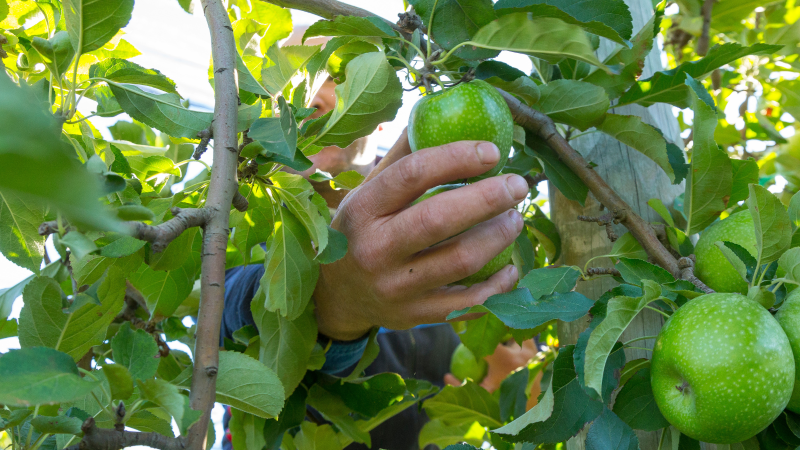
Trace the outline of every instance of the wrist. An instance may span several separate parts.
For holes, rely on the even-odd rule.
[[[339,301],[321,288],[322,283],[319,281],[312,299],[315,303],[315,313],[319,334],[320,334],[333,340],[345,342],[357,340],[365,336],[373,327],[373,325],[362,319],[358,313],[347,307],[345,302]]]

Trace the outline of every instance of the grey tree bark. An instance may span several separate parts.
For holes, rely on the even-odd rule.
[[[649,199],[660,198],[667,207],[684,188],[672,185],[665,173],[654,162],[637,151],[602,133],[591,133],[569,142],[587,160],[597,164],[595,171],[644,219],[653,223],[662,219],[646,204]],[[551,217],[557,228],[562,240],[561,264],[583,266],[589,259],[610,253],[612,245],[603,226],[576,220],[578,215],[598,216],[606,212],[590,193],[584,207],[560,194],[551,183],[550,190]],[[612,113],[639,116],[647,123],[661,129],[668,140],[682,147],[679,127],[669,105],[659,104],[646,108],[634,105],[610,109]],[[638,315],[622,336],[622,342],[638,336],[657,335],[665,318],[648,309]],[[652,17],[653,9],[651,0],[625,0],[633,15],[634,34]],[[580,333],[589,325],[588,316],[572,323],[559,323],[558,333],[561,345],[575,344]],[[607,277],[592,281],[578,283],[577,290],[595,300],[617,283]],[[642,79],[662,69],[660,49],[656,45],[646,59]],[[654,450],[658,448],[659,432],[637,432],[642,450]],[[568,442],[567,450],[583,450],[586,428],[582,433]],[[639,358],[649,358],[649,351],[628,349],[625,354],[628,361]],[[602,60],[615,46],[610,41],[602,40],[597,56]],[[590,264],[595,267],[612,267],[612,262],[606,258],[599,258]],[[644,340],[635,345],[652,348],[654,340]],[[614,229],[620,237],[627,230],[618,224]]]

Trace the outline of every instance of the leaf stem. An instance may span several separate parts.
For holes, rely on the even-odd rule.
[[[662,429],[662,432],[659,440],[659,444],[658,445],[657,450],[661,450],[665,435],[666,435],[667,427],[666,427]]]
[[[632,343],[635,342],[650,339],[654,339],[658,337],[656,336],[642,336],[630,340],[624,343],[623,342],[623,346],[627,346],[627,345]]]
[[[33,429],[32,424],[29,428],[25,446],[30,448]],[[35,406],[31,420],[35,419],[37,417],[38,413],[39,405]]]
[[[670,315],[656,308],[646,305],[645,308],[652,310],[666,317],[666,318],[670,318]]]
[[[428,24],[428,31],[427,47],[427,51],[426,55],[430,57],[432,47],[431,46],[431,39],[433,27],[433,22],[434,16],[439,0],[435,0],[431,12]]]
[[[630,349],[636,349],[648,351],[652,352],[653,350],[654,349],[644,347],[628,346],[623,346],[623,348]]]

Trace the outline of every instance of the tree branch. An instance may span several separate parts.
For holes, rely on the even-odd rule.
[[[543,138],[559,157],[587,186],[598,201],[614,213],[620,223],[625,226],[643,247],[655,263],[667,270],[677,278],[680,274],[677,261],[658,239],[651,225],[638,216],[632,209],[595,171],[590,168],[585,160],[558,132],[553,121],[546,115],[529,107],[505,91],[498,89],[510,108],[515,122]]]
[[[263,0],[281,7],[301,10],[331,20],[338,16],[377,17],[375,14],[367,10],[343,3],[336,0]],[[397,31],[407,33],[401,27],[385,19],[381,19]]]
[[[203,413],[200,419],[188,430],[187,445],[190,450],[203,450],[206,446],[207,430],[216,393],[216,376],[219,363],[219,347],[220,325],[224,303],[225,260],[228,238],[230,209],[234,195],[238,192],[237,171],[238,145],[237,130],[238,88],[236,78],[236,48],[230,20],[222,0],[200,0],[211,36],[215,89],[215,107],[212,125],[214,160],[205,208],[209,215],[204,227],[201,274],[201,295],[198,316],[190,399],[191,407]]]
[[[173,240],[186,230],[192,227],[204,226],[212,214],[211,210],[206,208],[188,209],[183,209],[175,207],[171,209],[174,218],[155,226],[145,224],[141,222],[129,222],[131,229],[131,236],[151,243],[153,251],[158,253],[164,250],[169,244]]]
[[[710,40],[710,25],[713,6],[716,0],[704,0],[701,10],[703,15],[702,32],[698,39],[695,49],[696,53],[701,56],[705,56],[708,52]]]
[[[67,447],[63,450],[115,450],[127,447],[136,446],[144,446],[162,450],[185,450],[186,444],[183,437],[172,438],[155,432],[141,432],[121,431],[114,429],[102,429],[97,427],[93,417],[89,417],[81,426],[84,436],[78,444]]]
[[[524,177],[527,182],[530,189],[536,188],[539,183],[548,179],[544,172],[535,175],[534,177],[529,174],[524,176]]]
[[[690,255],[690,257],[683,257],[678,260],[678,264],[681,271],[680,276],[681,279],[689,281],[706,294],[714,293],[715,291],[706,285],[694,275],[694,271],[695,259],[694,255]]]

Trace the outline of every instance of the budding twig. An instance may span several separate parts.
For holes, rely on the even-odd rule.
[[[576,219],[586,222],[595,222],[601,226],[605,226],[607,235],[611,242],[614,242],[619,238],[613,228],[613,224],[619,224],[623,219],[625,215],[624,210],[622,211],[614,211],[597,217],[580,215]]]
[[[186,446],[185,437],[170,437],[154,432],[134,432],[122,430],[114,429],[107,429],[97,428],[94,417],[89,417],[81,426],[84,436],[78,444],[67,447],[63,450],[114,450],[134,446],[144,446],[162,450],[183,450]]]
[[[208,145],[210,141],[213,136],[211,128],[204,130],[200,131],[197,135],[201,140],[195,149],[193,156],[194,160],[199,160],[206,150]]]
[[[689,281],[706,294],[714,293],[715,291],[706,285],[694,275],[695,257],[693,254],[688,257],[683,257],[678,260],[678,265],[680,269],[680,279]]]
[[[188,209],[173,207],[171,210],[174,218],[155,226],[145,224],[141,222],[128,222],[131,227],[131,235],[136,238],[150,242],[152,246],[153,251],[157,253],[162,251],[175,239],[183,232],[192,227],[201,227],[205,225],[212,213],[210,209],[206,208]]]
[[[586,270],[585,276],[588,277],[596,276],[600,275],[604,275],[621,276],[621,274],[618,269],[613,268],[595,267],[591,267]]]

